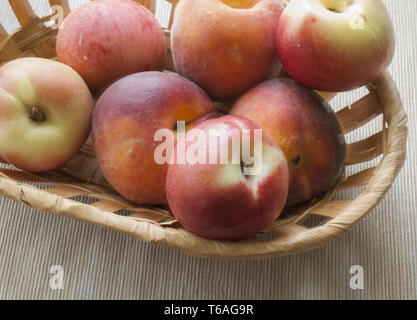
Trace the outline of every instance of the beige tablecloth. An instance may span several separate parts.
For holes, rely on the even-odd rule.
[[[384,200],[362,221],[351,231],[330,244],[310,252],[288,257],[259,261],[214,261],[192,257],[171,249],[143,243],[123,234],[92,225],[34,210],[25,205],[0,197],[0,298],[7,299],[106,299],[320,299],[417,299],[416,200],[416,158],[417,56],[417,0],[383,0],[392,14],[397,36],[397,49],[396,56],[390,69],[401,93],[409,118],[410,133],[408,147],[408,158],[404,168]],[[6,0],[0,0],[0,21],[9,32],[19,27]],[[351,276],[350,269],[353,265],[361,265],[364,274],[363,290],[353,290],[350,285]],[[332,105],[337,109],[356,99],[362,91],[337,96]],[[48,0],[30,0],[39,15],[44,15],[48,7]],[[157,12],[162,24],[166,23],[169,7],[165,4],[159,4]],[[78,5],[87,0],[73,0],[72,7]],[[352,134],[349,138],[353,140],[365,134]],[[375,123],[364,129],[373,131]],[[53,269],[56,264],[62,268]],[[342,196],[355,196],[348,193]]]

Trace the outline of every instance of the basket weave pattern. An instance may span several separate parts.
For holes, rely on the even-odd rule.
[[[286,255],[312,249],[330,241],[349,229],[369,212],[382,198],[390,187],[403,164],[405,158],[407,131],[407,116],[403,108],[399,94],[390,75],[386,72],[375,81],[367,86],[368,94],[361,99],[337,112],[337,116],[345,134],[354,131],[382,114],[383,127],[380,132],[349,145],[345,166],[368,162],[380,156],[378,163],[350,176],[343,175],[331,191],[319,198],[302,205],[286,209],[281,218],[268,230],[257,238],[236,242],[207,240],[196,236],[182,229],[170,212],[163,208],[149,208],[137,207],[117,195],[101,175],[90,138],[76,156],[60,170],[39,174],[33,174],[19,170],[9,165],[0,165],[0,194],[25,203],[35,208],[70,217],[123,232],[143,241],[170,246],[194,255],[216,258],[243,258],[247,259],[262,258]],[[0,24],[0,64],[19,57],[34,56],[55,59],[55,48],[56,28],[46,27],[44,22],[52,20],[53,16],[38,18],[31,8],[28,0],[8,0],[22,28],[9,35]],[[334,200],[335,193],[340,190],[361,187],[365,190],[355,199]],[[61,5],[66,15],[71,11],[67,0],[49,0],[50,6]],[[324,218],[318,225],[306,226],[304,222],[315,215]],[[169,27],[165,31],[169,46],[169,29],[172,24],[174,10],[177,0],[171,0],[172,6]],[[138,1],[154,12],[156,7],[154,0]],[[174,71],[170,51],[166,63],[166,69]]]

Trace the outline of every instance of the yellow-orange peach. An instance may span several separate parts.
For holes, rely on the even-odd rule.
[[[138,204],[144,204],[153,205],[166,203],[165,184],[167,164],[159,165],[154,159],[155,149],[162,143],[154,140],[157,130],[162,129],[174,130],[177,121],[190,122],[204,115],[213,111],[212,104],[207,95],[196,85],[190,81],[178,75],[172,73],[152,72],[145,72],[128,76],[111,85],[101,96],[97,103],[93,117],[93,128],[94,144],[102,173],[116,191],[129,200]]]
[[[239,96],[247,90],[270,77],[277,75],[281,68],[277,55],[275,41],[276,32],[282,9],[280,1],[272,0],[181,0],[176,8],[171,36],[173,58],[175,67],[178,73],[192,80],[202,87],[214,100],[227,100]]]

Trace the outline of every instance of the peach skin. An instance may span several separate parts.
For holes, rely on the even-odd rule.
[[[159,165],[154,158],[155,150],[160,143],[154,140],[155,133],[160,129],[168,129],[174,131],[177,121],[190,122],[213,111],[212,104],[207,95],[196,85],[190,81],[178,75],[172,73],[152,72],[145,72],[128,76],[111,85],[101,96],[97,103],[93,118],[93,135],[95,149],[102,173],[115,190],[127,199],[137,204],[156,205],[166,203],[165,184],[167,165]]]
[[[244,132],[249,133],[247,138],[252,144],[256,143],[254,138],[255,130],[260,130],[262,137],[258,142],[261,147],[259,153],[254,152],[254,162],[259,161],[259,171],[249,175],[245,172],[245,157],[238,152],[236,161],[233,161],[233,152],[228,152],[228,158],[224,161],[196,163],[185,162],[181,164],[175,162],[169,165],[166,184],[168,201],[173,214],[185,229],[200,236],[213,239],[230,240],[237,240],[253,237],[273,224],[281,213],[286,201],[288,192],[288,164],[282,151],[272,138],[261,128],[248,119],[231,115],[206,121],[198,125],[187,133],[186,152],[188,153],[196,147],[195,142],[188,138],[192,135],[201,132],[205,138],[198,141],[198,147],[202,148],[208,159],[215,149],[219,150],[232,149],[234,141],[240,145],[244,143]],[[220,143],[214,147],[210,143],[210,134],[219,133]]]
[[[57,39],[57,55],[60,61],[74,68],[85,80],[93,92],[97,93],[113,82],[124,76],[139,72],[155,70],[159,71],[163,69],[166,53],[166,45],[162,29],[151,12],[137,2],[129,0],[98,0],[89,2],[76,9],[65,19],[60,28]]]
[[[195,82],[201,87],[215,100],[228,100],[237,97],[255,85],[269,78],[275,77],[281,69],[276,50],[275,39],[278,23],[282,10],[281,1],[269,0],[181,0],[176,9],[171,34],[172,49],[174,64],[177,72]]]
[[[290,76],[299,83],[311,88],[326,91],[336,92],[352,90],[367,84],[374,80],[384,72],[391,62],[394,54],[395,44],[395,37],[392,23],[389,14],[381,0],[292,0],[285,9],[279,22],[276,39],[278,53],[284,67]]]
[[[284,152],[289,164],[290,180],[289,193],[287,205],[292,205],[307,201],[330,189],[342,173],[346,152],[346,144],[343,132],[333,110],[327,102],[318,94],[312,90],[299,85],[295,81],[288,79],[274,79],[266,82],[252,89],[239,99],[231,110],[231,114],[249,118],[270,134],[281,147]]]
[[[0,69],[0,157],[17,167],[32,172],[42,172],[55,169],[61,166],[71,159],[80,149],[86,140],[90,131],[94,103],[91,93],[82,78],[72,69],[66,65],[52,60],[37,58],[20,58],[4,64]]]

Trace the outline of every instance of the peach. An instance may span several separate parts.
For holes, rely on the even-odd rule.
[[[88,87],[80,76],[69,67],[61,63],[50,60],[38,58],[22,58],[10,62],[0,67],[0,157],[17,167],[24,170],[34,172],[42,172],[55,169],[61,166],[71,159],[80,149],[84,143],[90,131],[90,125],[94,102]]]
[[[395,37],[391,20],[388,13],[381,0],[292,0],[285,9],[280,19],[276,37],[278,53],[285,69],[294,80],[308,87],[325,91],[337,92],[350,90],[364,85],[374,80],[385,71],[393,58],[395,46]]]
[[[311,199],[328,190],[332,187],[342,173],[346,152],[346,145],[345,138],[335,114],[328,103],[314,91],[298,85],[295,81],[287,79],[278,79],[268,81],[252,89],[239,99],[231,110],[231,114],[249,118],[268,132],[281,147],[289,163],[290,180],[289,193],[287,205],[294,205]]]
[[[161,129],[166,129],[174,131],[177,121],[190,122],[213,111],[212,103],[204,92],[196,85],[190,81],[178,75],[172,73],[152,72],[145,72],[128,76],[111,85],[101,96],[97,103],[93,118],[93,139],[97,156],[102,173],[115,190],[127,199],[138,204],[156,205],[166,203],[165,188],[166,173],[168,164],[160,165],[156,162],[154,156],[155,150],[160,143],[154,140],[156,132]]]
[[[285,156],[279,147],[268,134],[250,120],[235,116],[227,116],[206,121],[198,125],[186,134],[185,149],[187,155],[192,154],[196,149],[204,155],[198,163],[193,163],[189,158],[181,164],[176,161],[169,165],[166,185],[167,195],[169,206],[173,214],[185,229],[200,236],[213,239],[230,240],[237,240],[253,237],[273,224],[279,216],[286,202],[288,191],[288,166]],[[235,154],[231,150],[235,147],[234,142],[239,146],[246,140],[243,135],[245,131],[251,144],[250,151],[258,149],[254,144],[259,143],[260,148],[254,153],[252,162],[246,161],[243,155],[243,151],[238,148]],[[259,168],[256,172],[249,173],[244,170],[252,165]],[[210,144],[212,134],[219,138],[216,145]],[[191,136],[201,134],[203,138],[198,140],[197,145]],[[178,141],[171,158],[176,158],[179,147]],[[257,129],[262,135],[256,143],[255,137]],[[221,161],[221,155],[224,150],[228,151],[225,157],[225,161]],[[219,152],[213,156],[217,161],[210,161],[214,151]]]
[[[57,41],[57,53],[59,60],[75,69],[84,79],[93,91],[97,92],[121,77],[138,72],[155,70],[159,71],[163,69],[166,53],[166,46],[163,32],[155,17],[143,6],[136,2],[129,0],[96,0],[83,5],[72,12],[64,21],[59,30]]]
[[[228,100],[240,95],[253,86],[271,77],[275,77],[279,72],[281,68],[276,51],[275,38],[278,21],[282,11],[282,5],[277,0],[181,0],[176,9],[171,33],[172,51],[174,63],[177,72],[195,82],[201,87],[215,100]]]

